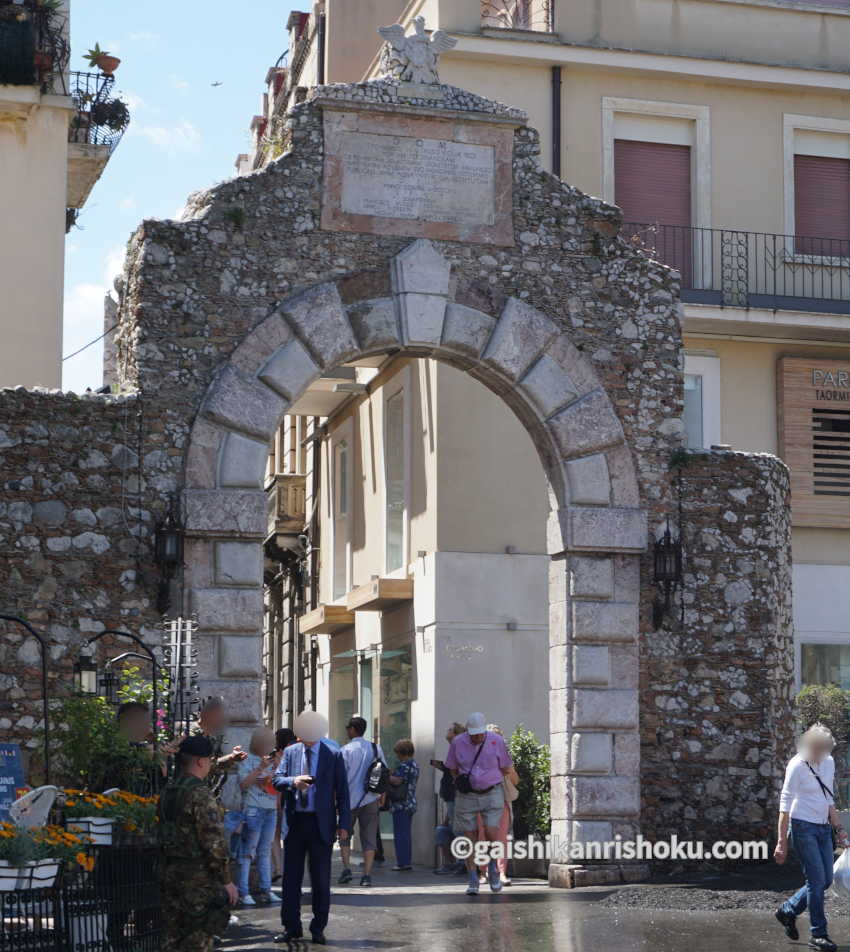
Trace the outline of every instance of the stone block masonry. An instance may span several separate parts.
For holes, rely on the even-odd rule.
[[[794,751],[793,687],[793,634],[791,618],[790,494],[788,470],[776,457],[728,452],[702,452],[685,454],[680,472],[685,584],[668,629],[641,637],[641,695],[642,827],[645,835],[662,835],[671,828],[705,840],[767,838],[775,828],[778,795],[786,761]]]

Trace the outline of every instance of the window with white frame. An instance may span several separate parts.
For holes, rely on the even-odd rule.
[[[409,442],[407,420],[406,391],[400,381],[395,387],[389,384],[384,393],[384,462],[385,488],[385,570],[390,573],[403,569],[406,563],[408,499],[408,450]]]
[[[688,449],[709,448],[722,442],[721,437],[720,374],[720,360],[717,356],[685,354],[684,392],[684,412],[683,416]]]
[[[353,458],[351,448],[353,442],[350,423],[331,439],[331,499],[332,519],[333,587],[332,598],[337,599],[343,597],[351,587],[351,540],[352,536],[351,515],[352,504],[351,499],[352,473]]]
[[[847,258],[850,253],[850,120],[798,116],[785,114],[784,119],[785,209],[786,232],[794,241],[789,240],[789,252],[799,255],[816,256],[823,258]]]

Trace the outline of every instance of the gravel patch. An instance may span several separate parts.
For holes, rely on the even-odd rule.
[[[601,906],[628,909],[703,911],[740,910],[773,912],[791,891],[715,889],[684,886],[650,886],[624,887],[599,902]],[[829,916],[850,917],[850,901],[836,899],[828,894],[826,904]]]

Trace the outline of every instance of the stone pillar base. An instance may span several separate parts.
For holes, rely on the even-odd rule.
[[[650,879],[651,871],[649,864],[639,863],[601,863],[597,865],[567,864],[550,863],[548,870],[548,880],[551,888],[577,888],[586,886],[611,885],[642,882]]]

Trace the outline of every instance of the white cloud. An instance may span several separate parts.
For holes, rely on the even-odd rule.
[[[123,210],[131,210],[135,208],[137,203],[135,197],[132,195],[126,195],[119,203],[119,208]]]
[[[130,33],[128,37],[131,42],[134,42],[154,46],[158,44],[160,40],[160,34],[150,31],[142,31],[138,32]]]
[[[109,251],[104,262],[103,278],[100,284],[81,282],[66,289],[64,304],[64,334],[63,357],[71,354],[102,335],[104,330],[104,297],[112,290],[114,277],[122,271],[125,253],[125,246],[117,246]],[[102,385],[103,342],[99,340],[80,353],[63,362],[63,372],[62,385],[64,389],[83,393],[87,388],[96,389]]]
[[[70,354],[103,333],[103,301],[108,288],[103,284],[81,283],[66,289],[64,305],[64,355]],[[102,385],[102,364],[103,346],[101,341],[89,347],[78,355],[63,362],[62,389],[84,392],[87,388],[96,389]]]
[[[186,152],[195,150],[201,141],[200,133],[192,123],[185,119],[170,126],[142,124],[131,125],[130,129],[145,137],[155,146],[171,153]]]
[[[187,93],[190,88],[190,83],[181,77],[175,74],[171,74],[169,77],[169,81],[171,85],[175,90],[184,94]]]

